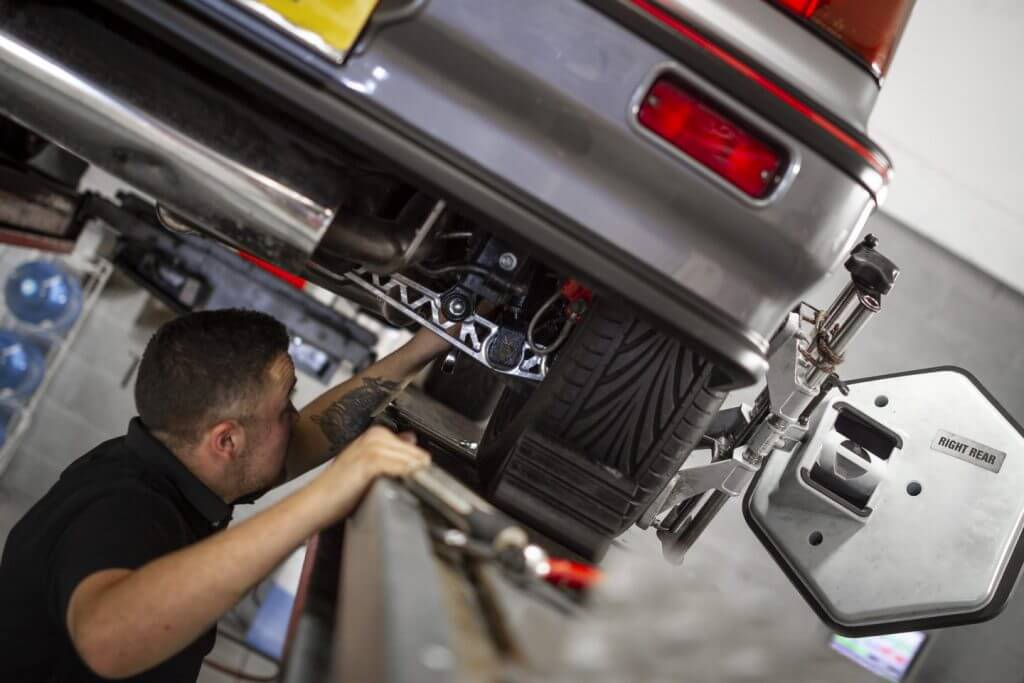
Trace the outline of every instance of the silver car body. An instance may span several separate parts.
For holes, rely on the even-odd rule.
[[[641,3],[672,14],[708,40],[717,49],[769,74],[849,136],[862,135],[880,85],[869,72],[766,2],[746,0],[661,0],[655,3],[560,0],[436,0],[398,3],[388,22],[373,27],[342,64],[323,59],[230,0],[131,3],[109,0],[103,3],[128,16],[145,18],[153,32],[190,52],[284,101],[302,125],[316,125],[320,134],[354,140],[432,190],[452,198],[493,230],[596,288],[619,294],[715,356],[733,385],[749,383],[764,374],[767,340],[804,292],[835,268],[880,200],[888,180],[887,161],[852,172],[807,141],[823,132],[800,133],[764,113],[765,106],[786,108],[761,94],[759,109],[746,96],[750,83],[728,86],[639,29]],[[671,73],[717,102],[739,120],[776,142],[790,157],[784,179],[767,198],[755,201],[636,124],[636,109],[654,78]],[[33,128],[40,127],[31,102],[22,106],[0,102],[0,109]],[[201,130],[191,138],[230,160],[239,155],[221,139],[203,140]],[[187,112],[146,112],[173,127]],[[79,145],[54,127],[53,137],[74,151]],[[308,249],[308,234],[295,240]]]

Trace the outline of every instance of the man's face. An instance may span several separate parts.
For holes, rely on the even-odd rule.
[[[298,417],[298,413],[293,404],[292,397],[296,382],[296,377],[293,363],[287,354],[281,354],[271,365],[264,380],[264,390],[257,402],[252,423],[247,431],[247,446],[241,465],[242,486],[247,493],[259,491],[284,481],[286,457],[293,427]]]

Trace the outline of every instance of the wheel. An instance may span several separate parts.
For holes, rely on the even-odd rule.
[[[545,380],[535,390],[521,384],[506,388],[485,431],[479,454],[479,469],[492,499],[500,506],[532,523],[546,534],[583,555],[596,558],[602,555],[610,540],[632,525],[674,474],[703,435],[726,395],[713,387],[714,365],[676,338],[653,327],[620,302],[597,299],[553,362]]]

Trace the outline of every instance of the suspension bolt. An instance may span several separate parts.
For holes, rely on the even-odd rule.
[[[460,298],[453,298],[449,303],[449,312],[455,316],[460,316],[464,314],[466,307],[464,300]]]
[[[468,298],[465,295],[458,293],[447,295],[442,302],[443,311],[446,318],[453,321],[460,321],[466,318],[468,315],[470,307]]]
[[[499,267],[503,270],[508,271],[512,271],[518,266],[518,260],[515,254],[511,252],[505,252],[500,255],[498,262]]]

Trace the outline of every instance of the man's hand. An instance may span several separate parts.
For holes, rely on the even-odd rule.
[[[333,508],[337,507],[336,514],[340,517],[346,515],[374,480],[380,476],[403,477],[430,464],[429,453],[415,445],[415,437],[411,432],[398,435],[383,427],[373,425],[343,450],[318,478],[331,500],[328,505]]]

